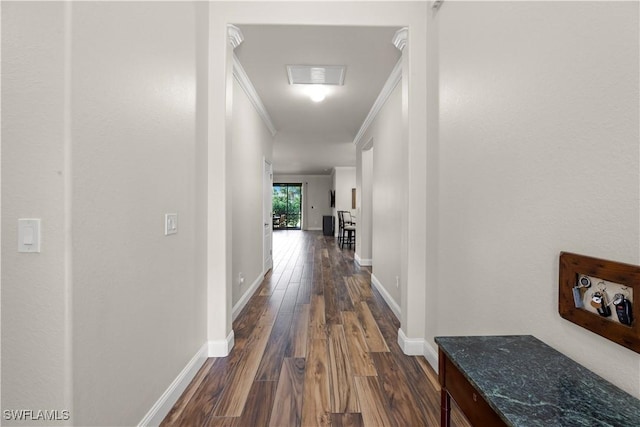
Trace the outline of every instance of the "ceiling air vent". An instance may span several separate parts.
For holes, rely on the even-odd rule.
[[[287,65],[287,71],[289,84],[314,84],[337,85],[343,85],[345,76],[346,66],[320,66],[316,65],[312,66],[302,65]]]

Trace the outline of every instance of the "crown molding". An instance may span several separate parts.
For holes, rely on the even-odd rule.
[[[392,39],[392,42],[395,47],[401,51],[405,48],[407,42],[408,34],[408,28],[404,27],[395,32],[395,33]]]
[[[234,49],[238,47],[244,40],[244,36],[239,28],[231,24],[227,24],[227,32],[229,40],[233,48]]]
[[[400,58],[394,67],[372,107],[360,128],[353,142],[356,146],[361,143],[365,133],[376,117],[388,99],[395,88],[402,79],[402,58]]]
[[[276,135],[277,131],[269,114],[259,96],[256,90],[235,54],[233,54],[233,76],[247,95],[250,101],[269,130],[272,136]]]

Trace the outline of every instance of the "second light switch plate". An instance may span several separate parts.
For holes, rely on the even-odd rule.
[[[165,214],[165,235],[177,234],[178,230],[178,214],[176,213],[169,213]]]

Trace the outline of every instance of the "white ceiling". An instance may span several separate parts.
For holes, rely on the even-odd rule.
[[[333,166],[355,166],[355,148],[352,142],[384,84],[401,54],[392,43],[392,38],[398,27],[384,27],[286,26],[270,25],[240,25],[245,41],[234,51],[269,113],[278,132],[275,138],[273,164],[275,173],[285,174],[329,174]],[[288,85],[286,65],[347,65],[344,86],[332,86],[324,102],[314,103],[302,92],[304,88]]]

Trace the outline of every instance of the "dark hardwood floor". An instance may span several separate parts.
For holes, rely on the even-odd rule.
[[[436,375],[424,358],[404,355],[397,343],[398,321],[381,296],[370,284],[370,272],[353,261],[353,250],[340,249],[333,238],[323,236],[320,232],[274,231],[274,266],[234,323],[235,345],[228,357],[208,359],[161,425],[165,426],[237,426],[242,427],[275,426],[279,427],[329,425],[340,426],[439,426],[440,389]],[[455,407],[452,413],[452,426],[469,426]]]

